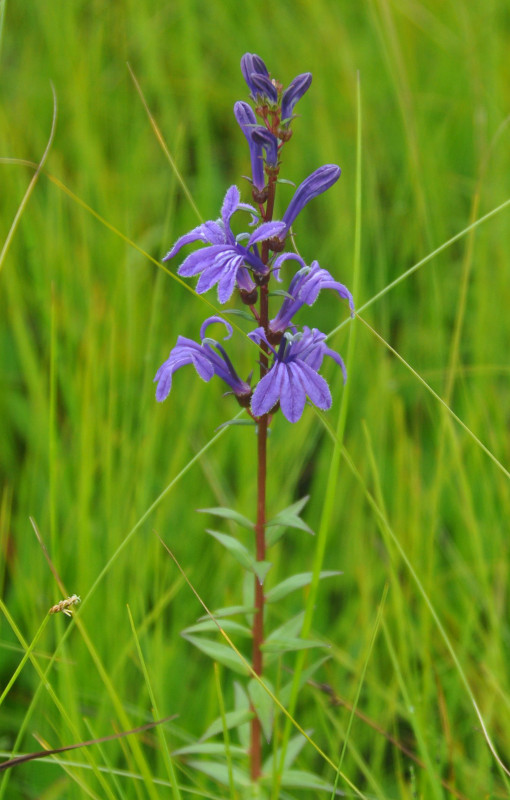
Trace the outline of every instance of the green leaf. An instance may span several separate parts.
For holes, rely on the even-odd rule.
[[[324,656],[301,672],[299,684],[299,691],[313,675],[331,656]],[[279,699],[282,705],[286,706],[289,704],[292,692],[293,681],[291,680],[286,685],[281,688],[279,695]]]
[[[207,529],[207,533],[214,537],[217,541],[225,547],[230,553],[245,569],[254,571],[255,559],[251,554],[245,545],[244,545],[235,538],[229,535]]]
[[[264,653],[271,654],[281,653],[316,648],[325,648],[330,646],[318,640],[307,640],[296,637],[286,637],[288,638],[273,639],[264,643],[261,647],[261,649]]]
[[[256,423],[252,420],[248,419],[233,419],[220,424],[215,430],[216,433],[223,428],[229,426],[236,426],[234,425],[243,426],[247,426],[256,427]]]
[[[272,565],[271,562],[263,561],[254,561],[252,569],[258,579],[260,584],[263,585],[266,576],[268,572]]]
[[[222,314],[229,314],[234,316],[238,316],[249,321],[251,323],[253,323],[253,315],[243,309],[230,308],[232,309],[222,309]]]
[[[241,711],[249,714],[249,720],[253,716],[250,709],[250,701],[244,688],[238,681],[234,681],[234,687],[235,707],[236,711]],[[241,745],[248,750],[250,745],[250,725],[248,721],[246,723],[236,726]]]
[[[239,614],[247,614],[249,613],[254,614],[255,608],[251,606],[240,605],[236,606],[223,607],[212,612],[213,616],[219,621],[223,618],[233,616]],[[204,615],[199,618],[199,622],[206,619],[210,619],[210,615]]]
[[[296,528],[304,531],[314,536],[313,530],[300,518],[299,514],[310,497],[306,496],[298,501],[277,514],[277,515],[266,523],[266,545],[269,547],[276,543],[283,535],[287,528]]]
[[[248,708],[227,712],[225,715],[225,720],[226,728],[229,729],[237,728],[250,721],[253,716],[253,712]],[[224,732],[224,722],[222,717],[219,717],[210,725],[202,736],[199,741],[204,741],[217,735]]]
[[[285,753],[284,762],[284,769],[289,769],[300,753],[307,742],[306,737],[301,734],[298,734],[289,740]],[[274,763],[279,764],[281,757],[281,748],[278,748],[276,754],[271,754],[266,760],[262,768],[262,772],[270,774],[273,769]],[[306,732],[310,734],[311,730]]]
[[[274,704],[272,699],[259,682],[254,677],[248,684],[248,693],[256,714],[261,724],[262,730],[268,744],[271,740],[273,730],[274,712]],[[274,689],[268,680],[264,679],[265,684],[274,694]]]
[[[214,620],[212,620],[208,617],[201,620],[196,624],[188,627],[181,632],[183,636],[196,633],[209,632],[213,631],[219,633],[218,626]],[[225,620],[218,620],[218,623],[225,632],[229,634],[237,634],[249,638],[252,636],[252,631],[246,626],[231,620],[223,619]]]
[[[246,571],[243,576],[243,604],[253,609],[255,601],[254,592],[255,594],[253,575]],[[253,613],[247,613],[246,616],[247,623],[251,626],[253,622]]]
[[[299,515],[309,499],[309,494],[289,506],[280,512],[266,524],[284,524],[288,525],[287,518],[292,519],[296,517],[299,519]],[[310,532],[311,529],[307,528]]]
[[[185,634],[184,638],[212,659],[237,672],[245,676],[250,674],[248,669],[241,660],[235,651],[230,647],[221,643],[195,636]]]
[[[229,770],[227,766],[216,762],[198,761],[191,760],[186,763],[189,767],[205,774],[227,787],[230,783]],[[243,770],[241,770],[237,767],[233,767],[232,772],[234,783],[237,788],[241,788],[248,787],[250,783],[249,775]]]
[[[264,597],[267,603],[277,602],[290,593],[298,589],[305,587],[311,583],[313,572],[305,572],[289,577],[268,591]],[[343,573],[339,571],[322,571],[320,574],[320,579],[341,575]]]
[[[297,637],[300,635],[304,619],[305,612],[301,611],[296,615],[288,620],[280,626],[272,631],[266,638],[267,642],[273,639],[278,639],[292,637]]]
[[[225,743],[200,742],[196,742],[192,744],[173,751],[172,756],[199,754],[208,755],[221,755],[225,756],[226,752]],[[229,745],[229,753],[232,755],[242,757],[246,757],[247,751],[244,747],[240,747],[235,745]]]
[[[222,518],[232,520],[248,530],[253,531],[255,526],[249,519],[235,510],[224,507],[216,507],[212,508],[197,509],[197,513],[208,513],[214,516],[218,516]]]
[[[334,788],[331,784],[325,781],[321,778],[312,773],[301,770],[287,770],[282,773],[281,780],[281,785],[285,787],[304,788],[327,791],[332,792]],[[339,794],[343,794],[343,792],[339,792]]]

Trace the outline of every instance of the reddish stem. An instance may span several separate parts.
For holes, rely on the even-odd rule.
[[[255,528],[256,542],[256,560],[260,562],[265,560],[266,547],[265,540],[266,506],[267,450],[268,414],[258,418],[257,431],[257,515]],[[252,632],[252,665],[256,675],[263,676],[263,654],[261,649],[264,639],[264,589],[256,575],[254,581],[254,614]],[[260,722],[255,713],[251,723],[251,739],[250,756],[252,781],[256,781],[261,776],[262,750],[262,732]],[[260,325],[267,331],[269,320],[268,286],[264,284],[260,288],[260,308],[258,316]],[[276,181],[269,181],[269,191],[264,218],[268,221],[272,220]],[[262,341],[260,360],[260,378],[264,377],[268,369],[268,348]],[[266,265],[269,259],[269,243],[263,242],[261,256]]]

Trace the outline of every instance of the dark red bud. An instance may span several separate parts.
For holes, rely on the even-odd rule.
[[[267,201],[268,197],[269,189],[266,185],[262,190],[258,190],[254,185],[252,188],[252,194],[254,202],[258,204],[263,204]]]
[[[251,400],[252,392],[248,393],[250,394],[236,395],[236,398],[239,404],[242,408],[249,408]]]
[[[258,292],[256,288],[255,288],[249,292],[245,290],[240,290],[240,295],[241,301],[245,304],[250,306],[256,304],[258,297]]]
[[[283,240],[277,237],[273,237],[268,240],[269,249],[276,253],[283,252],[285,245],[285,239]]]
[[[283,332],[274,332],[269,329],[265,331],[267,339],[270,344],[276,348],[280,343],[283,336]]]

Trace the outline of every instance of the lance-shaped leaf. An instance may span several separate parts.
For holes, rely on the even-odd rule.
[[[308,741],[302,734],[298,734],[290,739],[285,750],[283,765],[284,769],[289,769]],[[277,748],[276,755],[274,753],[269,756],[264,763],[261,772],[271,774],[274,763],[279,764],[281,759],[282,752],[281,748]],[[311,736],[312,731],[308,730],[306,733]]]
[[[186,763],[190,768],[207,775],[219,783],[226,786],[230,785],[232,775],[235,786],[239,789],[246,788],[250,785],[250,778],[247,772],[235,766],[231,767],[231,774],[229,769],[226,765],[215,762],[190,760]]]
[[[263,585],[267,574],[272,565],[271,562],[263,561],[255,561],[253,567],[253,571],[257,577],[261,585]]]
[[[195,754],[219,756],[225,756],[225,744],[220,742],[216,743],[210,742],[196,742],[192,744],[173,751],[172,756],[191,755]],[[230,755],[240,757],[246,757],[247,752],[246,748],[230,744],[229,747],[229,751]]]
[[[233,670],[245,676],[249,674],[249,669],[241,660],[235,651],[229,646],[207,639],[192,635],[185,635],[184,638],[215,661],[219,662],[228,668]]]
[[[271,740],[273,727],[274,713],[274,703],[270,696],[257,679],[252,679],[248,685],[248,693],[256,714],[261,724],[262,730],[268,744]],[[274,689],[268,680],[264,677],[264,684],[274,693]]]
[[[225,725],[228,730],[233,729],[250,721],[253,717],[253,712],[248,708],[242,708],[226,713],[224,718],[218,717],[206,730],[199,740],[203,742],[223,732]]]
[[[261,648],[265,654],[280,654],[284,652],[295,651],[317,647],[325,647],[323,642],[312,640],[307,640],[299,638],[304,620],[304,610],[270,633]]]
[[[234,681],[234,686],[235,709],[239,712],[249,713],[249,719],[251,719],[253,715],[251,711],[249,698],[243,686],[238,681]],[[249,721],[240,723],[236,726],[240,744],[248,750],[250,743],[250,726]]]
[[[285,509],[280,512],[273,518],[266,523],[266,543],[268,547],[276,543],[283,535],[288,527],[295,528],[306,532],[314,536],[313,530],[303,521],[299,515],[309,498],[309,496],[305,496]]]
[[[224,507],[215,507],[211,508],[197,509],[198,513],[206,513],[236,522],[243,527],[253,532],[255,526],[249,519],[235,510]]]
[[[325,648],[330,646],[318,640],[307,640],[296,637],[282,637],[278,639],[267,640],[261,647],[261,649],[265,654],[272,655],[281,654],[287,652],[291,652],[315,648]]]
[[[236,606],[223,607],[212,612],[213,617],[221,624],[222,619],[241,614],[254,614],[255,608],[251,606],[238,605]],[[210,619],[210,617],[207,613],[199,618],[199,622],[206,619]]]
[[[333,785],[327,782],[313,773],[301,770],[287,770],[282,773],[281,782],[281,787],[304,789],[310,789],[320,791],[326,791],[330,793],[334,791],[336,795],[345,796],[344,792],[340,790],[335,791]]]
[[[254,573],[257,577],[260,583],[263,584],[266,576],[271,566],[271,562],[261,561],[257,561],[245,546],[235,538],[229,535],[207,529],[207,533],[211,535],[228,550],[235,559],[246,569]]]
[[[291,637],[297,637],[301,632],[304,620],[305,612],[301,611],[296,615],[292,617],[281,625],[281,626],[275,629],[266,637],[266,642],[274,638]]]
[[[181,632],[183,636],[188,636],[188,634],[192,634],[206,632],[218,632],[218,625],[227,633],[242,636],[251,639],[252,633],[248,627],[234,621],[226,619],[217,620],[218,624],[209,617],[208,617],[201,620],[194,625],[188,627]]]
[[[277,602],[290,593],[311,584],[313,572],[306,572],[297,574],[286,579],[268,591],[265,596],[266,602],[270,603]],[[337,576],[343,573],[339,571],[321,571],[319,577],[320,580],[329,577]]]
[[[208,529],[206,532],[212,536],[230,552],[231,554],[245,569],[253,571],[255,560],[254,556],[249,552],[248,548],[232,536]]]
[[[320,659],[301,672],[299,684],[299,691],[308,682],[313,675],[325,662],[329,660],[330,656],[325,656]],[[291,698],[293,687],[293,680],[292,680],[282,687],[279,693],[279,701],[286,707],[289,703]]]

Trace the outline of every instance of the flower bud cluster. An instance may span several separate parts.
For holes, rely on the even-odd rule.
[[[201,295],[216,285],[219,304],[227,303],[235,292],[250,310],[258,327],[247,335],[262,348],[260,381],[253,387],[239,377],[222,345],[204,334],[212,322],[224,323],[229,339],[233,328],[220,317],[211,317],[204,322],[200,333],[201,343],[179,336],[175,346],[156,374],[158,401],[164,400],[170,392],[174,372],[186,364],[192,364],[201,378],[208,382],[215,374],[221,379],[255,420],[280,408],[289,422],[296,422],[301,417],[307,398],[320,409],[329,409],[332,401],[328,384],[318,372],[326,354],[338,363],[346,379],[345,367],[340,356],[325,345],[325,334],[305,326],[300,333],[293,322],[294,315],[305,305],[312,306],[323,287],[333,289],[347,302],[353,315],[354,305],[350,291],[314,260],[309,267],[297,253],[286,251],[289,231],[308,202],[329,189],[340,177],[340,168],[332,163],[319,167],[298,186],[281,220],[273,220],[275,192],[280,169],[282,147],[291,139],[295,105],[311,85],[311,73],[300,74],[285,88],[271,77],[263,60],[256,54],[245,54],[241,61],[241,70],[256,108],[243,101],[235,103],[234,115],[249,146],[253,205],[241,202],[239,189],[234,185],[227,190],[219,219],[205,222],[179,238],[163,260],[171,260],[185,245],[201,242],[205,246],[187,256],[178,269],[178,275],[186,277],[198,276],[196,291]],[[281,281],[280,271],[283,263],[297,261],[299,268],[290,283],[278,313],[271,320],[267,311],[270,279]],[[250,231],[235,235],[230,221],[236,212],[248,213]],[[260,299],[260,310],[255,306]]]

